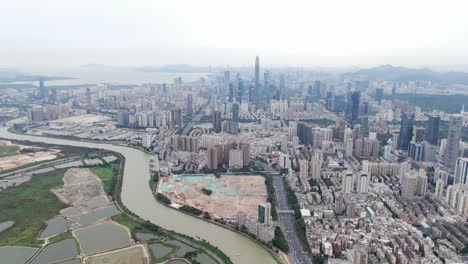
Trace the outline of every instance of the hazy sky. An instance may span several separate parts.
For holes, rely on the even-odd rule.
[[[39,0],[2,0],[0,20],[0,67],[28,67],[81,65],[90,63],[131,66],[182,63],[205,65],[252,65],[256,54],[261,55],[262,65],[283,66],[369,66],[388,63],[407,66],[431,66],[468,64],[468,1],[397,0],[387,1],[372,0],[312,1],[238,0],[234,1],[198,0],[179,1],[175,0]]]

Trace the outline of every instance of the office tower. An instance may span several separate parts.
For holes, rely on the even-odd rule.
[[[327,110],[332,111],[334,110],[334,100],[333,93],[332,91],[328,91],[326,94],[326,106]]]
[[[423,141],[425,137],[426,129],[423,127],[414,127],[413,132],[413,138],[414,142],[419,143],[423,142]]]
[[[212,124],[213,128],[212,128],[215,133],[217,133],[221,132],[221,112],[217,110],[215,110],[213,111],[213,115]]]
[[[229,93],[228,102],[232,103],[234,99],[234,86],[231,82],[229,85]]]
[[[456,162],[454,174],[454,180],[453,184],[455,185],[458,184],[468,184],[468,158],[464,158],[460,157],[462,158],[458,158]]]
[[[398,149],[403,150],[408,150],[408,147],[411,140],[413,136],[414,118],[414,113],[407,112],[403,112],[402,115],[400,130],[400,133],[398,145]]]
[[[440,117],[438,116],[430,115],[427,123],[426,138],[426,139],[430,144],[434,145],[438,145],[439,135],[439,129]]]
[[[350,119],[352,124],[354,125],[358,120],[360,112],[360,92],[358,91],[356,91],[351,94],[351,117]]]
[[[167,93],[167,84],[165,83],[162,84],[163,93]]]
[[[90,107],[91,105],[91,92],[89,87],[87,87],[86,90],[86,101],[87,107]]]
[[[281,74],[280,77],[280,85],[279,83],[280,89],[280,100],[284,100],[286,97],[286,91],[285,78],[284,74]]]
[[[193,114],[193,99],[192,94],[188,94],[187,97],[187,114],[186,112],[187,117],[191,118]]]
[[[227,132],[233,134],[237,134],[239,131],[239,104],[237,103],[233,103],[232,106],[232,119],[226,124],[228,125]]]
[[[45,99],[47,96],[47,91],[45,86],[45,82],[44,78],[41,77],[39,80],[39,89],[40,97],[41,99]]]
[[[317,101],[321,99],[321,82],[317,80],[317,81],[314,82],[313,90],[314,92],[313,96],[316,101],[317,99]]]
[[[344,119],[340,118],[339,117],[336,121],[336,125],[338,129],[338,133],[337,138],[339,142],[344,142],[345,140],[345,139],[346,121]]]
[[[225,84],[229,84],[230,82],[230,71],[225,71],[224,74],[224,82]]]
[[[255,104],[258,108],[260,105],[259,97],[260,81],[260,69],[259,58],[260,57],[256,56],[255,63],[255,73],[254,88],[254,92],[253,96],[255,103]]]
[[[408,156],[412,158],[415,161],[422,161],[424,157],[423,146],[423,144],[419,143],[414,142],[416,141],[411,141],[408,148]]]
[[[462,126],[463,118],[460,114],[455,114],[450,116],[449,126],[448,131],[447,144],[445,154],[445,160],[444,164],[452,173],[454,169],[456,161],[459,155],[460,142],[461,138]]]
[[[271,99],[273,93],[272,92],[270,89],[270,85],[269,81],[270,77],[270,71],[266,70],[264,73],[264,78],[263,95],[262,100],[265,100],[265,103],[268,104]]]
[[[397,88],[396,84],[393,84],[392,89],[392,99],[395,100],[396,98],[397,92]]]
[[[237,97],[236,101],[240,103],[242,103],[242,101],[244,93],[244,86],[243,81],[239,79],[237,83],[238,88],[237,91],[237,95],[234,95]]]
[[[267,203],[260,204],[258,207],[258,222],[263,224],[270,225],[271,223],[271,205],[268,201]]]
[[[376,88],[375,95],[375,100],[379,102],[380,103],[384,96],[384,92],[383,88]]]

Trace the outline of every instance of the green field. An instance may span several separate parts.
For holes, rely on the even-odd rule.
[[[118,172],[119,168],[119,163],[111,163],[113,164],[102,166],[89,168],[95,174],[101,179],[103,184],[104,190],[108,195],[112,195],[114,191],[115,181],[116,178],[113,176],[116,176]]]
[[[2,157],[6,157],[16,155],[18,154],[19,147],[15,145],[6,145],[4,146],[0,146],[0,158]]]
[[[0,217],[0,222],[11,220],[15,221],[14,226],[7,230],[0,233],[0,246],[9,245],[37,246],[39,242],[36,239],[41,231],[45,226],[45,221],[57,215],[61,209],[67,206],[60,202],[49,189],[59,186],[63,184],[62,180],[65,170],[58,170],[51,172],[33,176],[31,180],[19,186],[6,189],[0,192],[0,206],[1,210]]]

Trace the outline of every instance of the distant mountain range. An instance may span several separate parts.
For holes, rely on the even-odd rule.
[[[170,64],[172,65],[154,66],[148,66],[140,67],[135,69],[136,71],[145,72],[207,72],[211,71],[211,67],[209,66],[197,66],[186,64]]]
[[[367,69],[362,69],[355,72],[350,72],[343,74],[343,78],[356,79],[362,79],[375,80],[379,81],[384,80],[396,82],[421,81],[431,81],[436,83],[459,84],[464,84],[468,85],[468,73],[451,71],[445,72],[437,72],[427,68],[413,69],[415,68],[398,67],[390,65],[384,65]]]

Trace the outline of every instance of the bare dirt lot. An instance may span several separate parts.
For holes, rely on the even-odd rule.
[[[8,170],[23,166],[29,164],[42,161],[52,160],[56,158],[59,151],[54,149],[45,151],[42,151],[38,148],[14,144],[9,141],[0,140],[0,171]],[[21,155],[19,151],[24,149],[28,149],[32,152],[22,154]]]
[[[159,191],[167,196],[174,202],[184,205],[188,205],[209,213],[216,218],[234,219],[237,213],[241,211],[247,213],[248,217],[256,218],[258,205],[265,202],[267,198],[267,192],[263,177],[259,176],[224,176],[217,178],[212,175],[189,175],[185,176],[179,175],[167,177],[162,178]],[[213,194],[207,195],[201,190],[204,188],[211,190]]]

